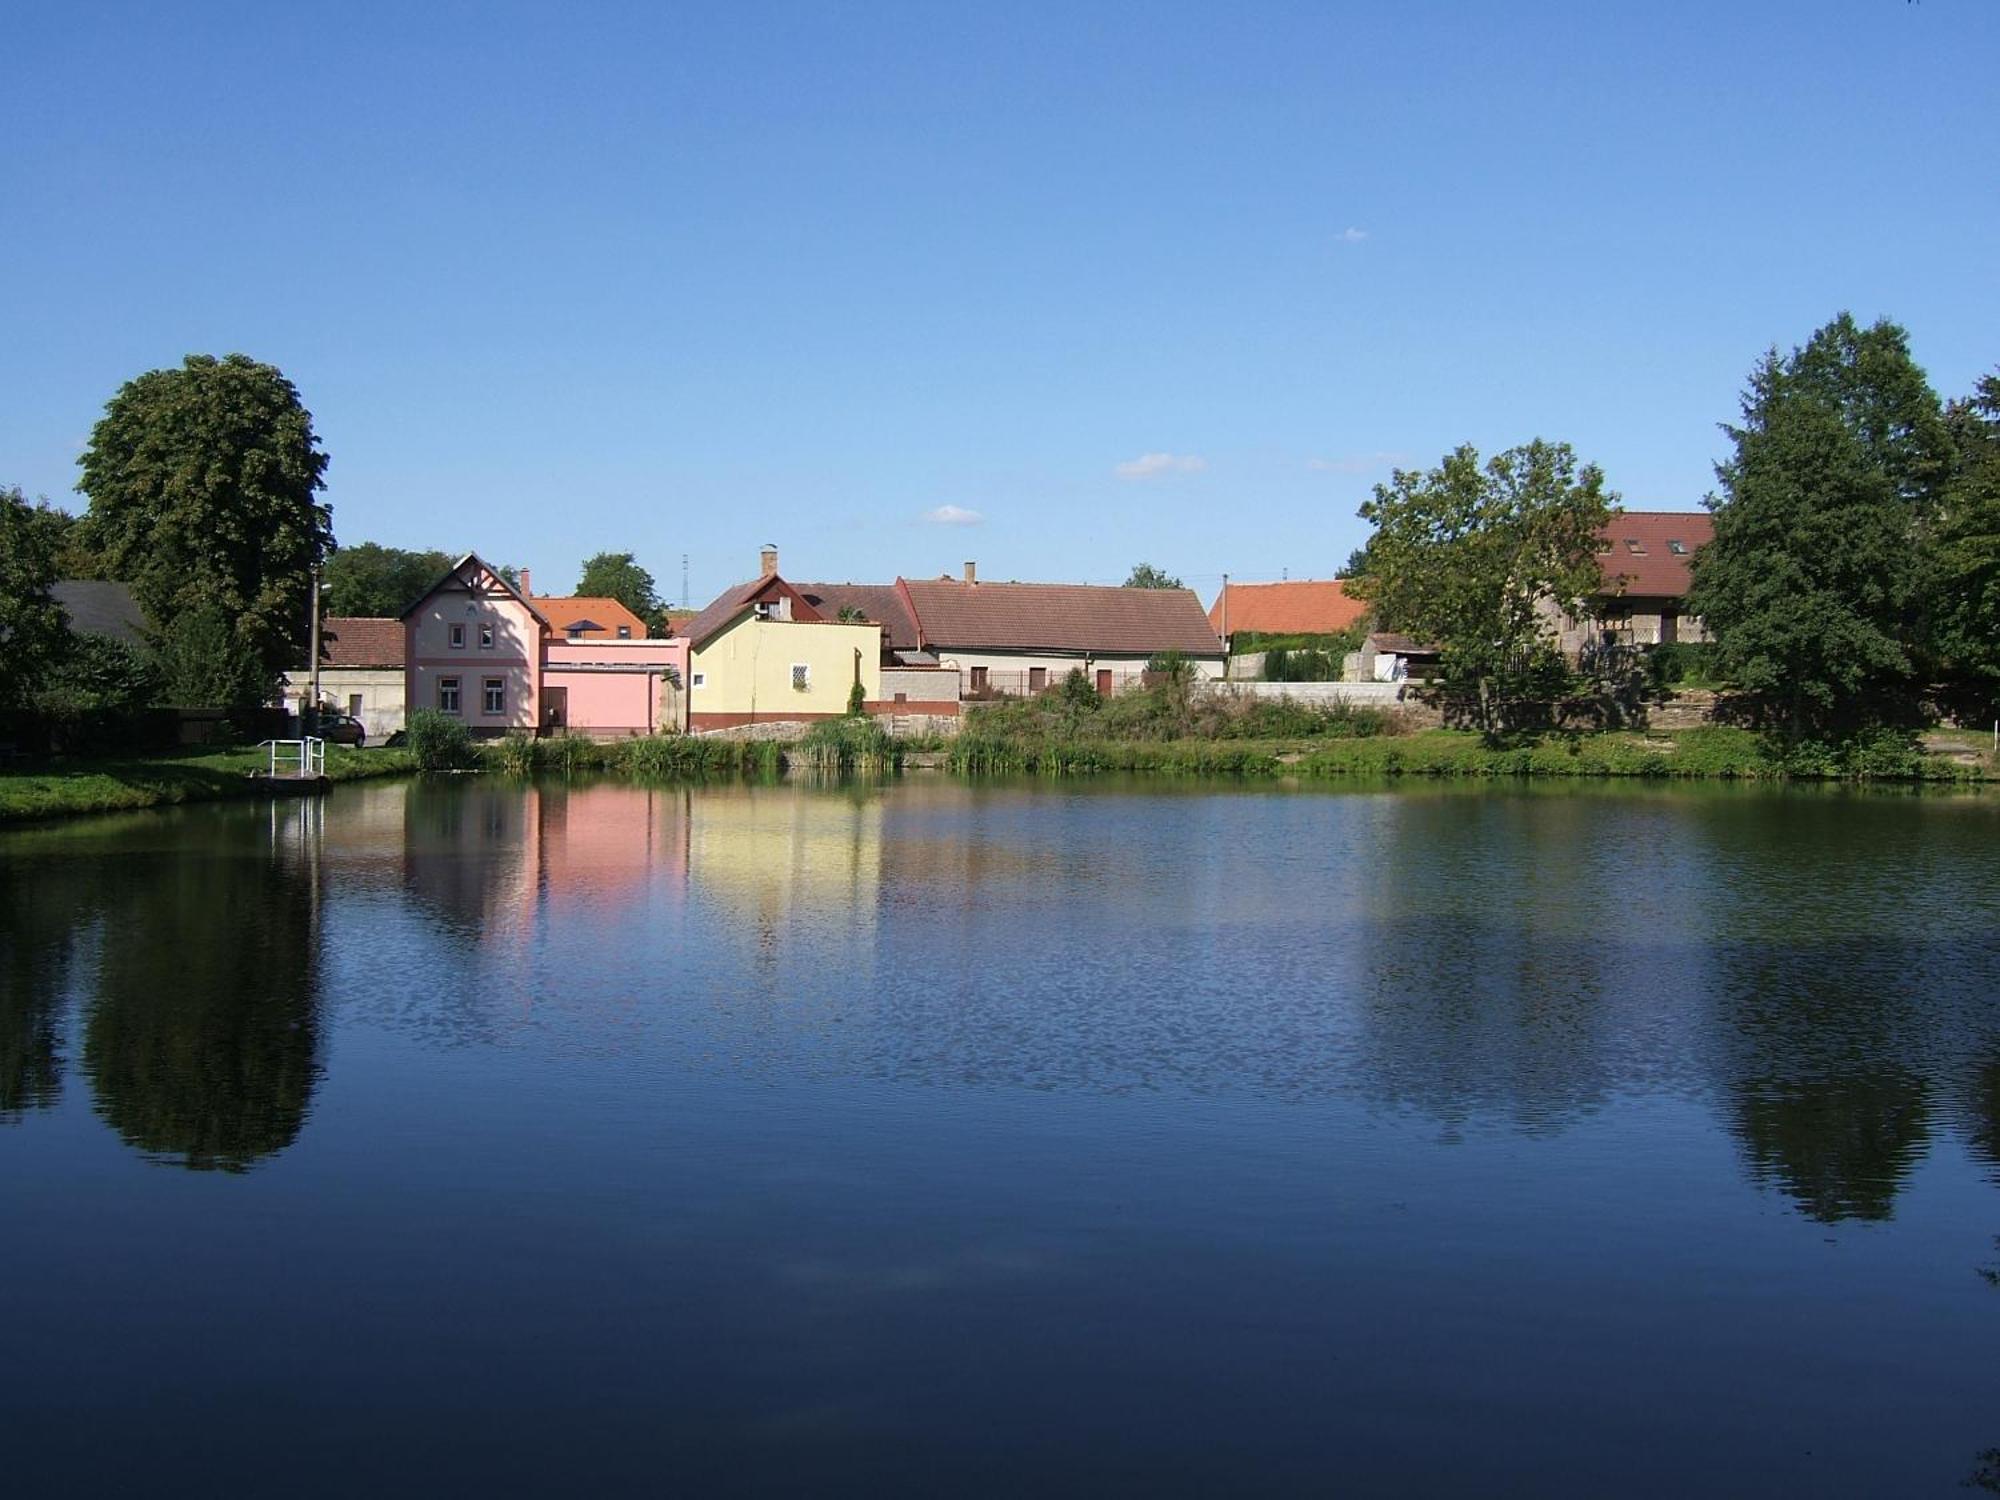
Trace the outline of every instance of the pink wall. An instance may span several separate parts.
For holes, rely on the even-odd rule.
[[[685,638],[633,640],[564,640],[551,637],[545,647],[544,687],[564,689],[567,702],[564,728],[574,733],[602,735],[646,734],[679,727],[674,721],[679,694],[665,687],[668,670],[685,685],[689,650]]]

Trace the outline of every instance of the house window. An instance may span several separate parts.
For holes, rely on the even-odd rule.
[[[623,640],[627,640],[631,639],[631,630],[629,626],[623,625],[617,626],[617,638]]]
[[[488,715],[499,715],[505,713],[505,698],[504,679],[496,677],[483,678],[483,712]]]
[[[1669,549],[1672,554],[1678,556],[1685,556],[1688,550],[1683,541],[1678,539],[1669,539],[1667,543]]]
[[[579,625],[572,625],[567,629],[568,638],[572,640],[580,640],[584,638],[585,631],[583,626]]]
[[[1627,538],[1624,543],[1629,555],[1642,556],[1647,552],[1644,546],[1639,540]]]
[[[455,650],[464,648],[466,638],[464,624],[452,624],[449,628],[449,642],[450,648]]]
[[[441,712],[452,715],[460,714],[460,680],[457,676],[440,677],[438,684],[438,707]]]
[[[357,719],[361,716],[363,709],[363,694],[350,694],[348,701],[348,715]]]
[[[1039,693],[1047,688],[1047,669],[1043,667],[1029,668],[1029,691]]]
[[[480,625],[479,632],[479,644],[481,649],[492,649],[495,643],[494,628],[492,624],[488,623]]]
[[[975,692],[982,692],[986,690],[988,683],[988,668],[984,666],[975,666],[970,669],[971,690]]]
[[[695,672],[691,674],[691,687],[697,689],[701,688],[705,686],[705,673],[699,672]]]
[[[810,687],[810,664],[794,663],[791,669],[791,678],[793,689],[800,691],[807,691]]]

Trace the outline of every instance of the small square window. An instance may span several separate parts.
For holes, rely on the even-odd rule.
[[[808,690],[810,686],[810,669],[809,664],[798,663],[791,666],[792,685],[795,690],[802,691]]]
[[[490,624],[482,624],[479,628],[479,644],[482,649],[493,649],[495,641],[494,626]]]
[[[1685,556],[1688,550],[1683,541],[1676,539],[1669,539],[1667,544],[1671,553],[1677,556]]]
[[[617,638],[623,640],[627,640],[631,639],[631,630],[629,626],[623,625],[617,626]]]
[[[449,626],[449,644],[452,649],[464,649],[466,637],[464,625],[455,623]]]
[[[691,688],[698,689],[705,686],[705,673],[699,672],[691,673]]]
[[[460,693],[461,683],[458,677],[440,677],[438,684],[438,707],[441,712],[452,715],[460,714]]]
[[[1624,544],[1630,555],[1639,556],[1645,555],[1645,548],[1639,540],[1627,538]]]
[[[483,679],[483,712],[488,715],[499,715],[505,713],[505,694],[504,679],[493,677]]]

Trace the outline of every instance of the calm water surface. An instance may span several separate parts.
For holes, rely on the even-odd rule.
[[[0,1444],[9,1492],[1210,1493],[1963,1495],[2000,1433],[2000,798],[1674,790],[1308,792],[965,785],[914,779],[888,788],[350,787],[317,804],[196,808],[0,834]]]

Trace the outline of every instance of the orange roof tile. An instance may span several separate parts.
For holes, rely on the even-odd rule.
[[[534,596],[532,602],[546,617],[553,632],[567,637],[574,626],[585,625],[585,638],[616,638],[618,626],[626,626],[632,639],[648,639],[648,627],[642,619],[616,599],[602,596],[570,596],[564,597]]]
[[[1341,580],[1305,580],[1288,582],[1226,585],[1226,622],[1223,595],[1209,610],[1210,625],[1220,632],[1225,624],[1231,634],[1248,631],[1269,634],[1335,634],[1348,628],[1368,614],[1368,604],[1348,596]]]

